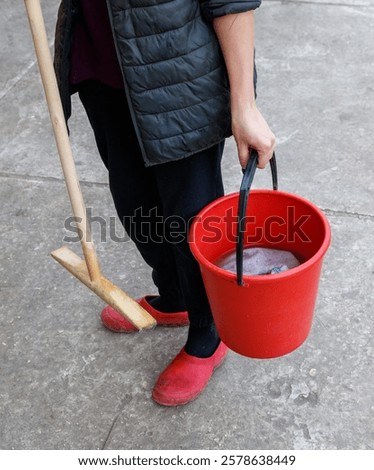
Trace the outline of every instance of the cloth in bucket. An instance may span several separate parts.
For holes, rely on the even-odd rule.
[[[243,275],[259,275],[274,274],[286,271],[301,264],[296,257],[289,251],[258,247],[250,247],[243,250]],[[222,269],[236,273],[236,252],[234,251],[219,258],[215,264]]]

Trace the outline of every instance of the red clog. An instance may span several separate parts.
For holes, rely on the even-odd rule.
[[[160,375],[154,387],[152,394],[153,400],[159,404],[166,406],[176,406],[185,404],[197,398],[203,391],[206,387],[215,369],[219,367],[223,362],[228,351],[227,347],[222,341],[213,355],[207,358],[200,358],[192,356],[185,352],[184,347],[169,365]]]
[[[189,324],[188,315],[186,311],[171,313],[163,313],[152,307],[148,300],[154,296],[146,296],[136,301],[157,321],[157,326],[167,326],[174,327],[185,326]],[[135,326],[109,305],[101,311],[101,319],[104,326],[114,332],[123,333],[131,333],[139,331]]]

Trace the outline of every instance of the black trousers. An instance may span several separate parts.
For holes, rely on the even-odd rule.
[[[162,299],[176,311],[187,310],[191,324],[198,327],[206,326],[212,322],[212,316],[198,265],[189,249],[187,237],[189,225],[192,219],[202,208],[213,200],[223,195],[223,188],[220,165],[224,146],[224,141],[192,156],[180,160],[145,168],[128,108],[125,92],[107,86],[95,81],[86,81],[79,86],[79,94],[94,132],[98,150],[109,173],[110,189],[118,215],[127,233],[136,245],[145,262],[152,268],[152,277]]]

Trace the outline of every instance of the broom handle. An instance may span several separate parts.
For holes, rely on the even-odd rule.
[[[74,215],[76,219],[78,232],[81,242],[82,249],[91,281],[99,280],[101,276],[100,269],[94,246],[90,238],[90,230],[86,215],[86,210],[74,162],[65,119],[49,46],[42,12],[39,0],[24,0],[29,22],[42,81],[47,102],[57,147],[71,204]]]

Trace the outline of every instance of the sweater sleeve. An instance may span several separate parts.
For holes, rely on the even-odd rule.
[[[261,5],[262,0],[220,0],[222,1],[214,0],[200,0],[201,7],[202,13],[205,19],[209,21],[217,17],[223,16],[229,14],[241,13],[246,11],[253,10],[257,8]]]

